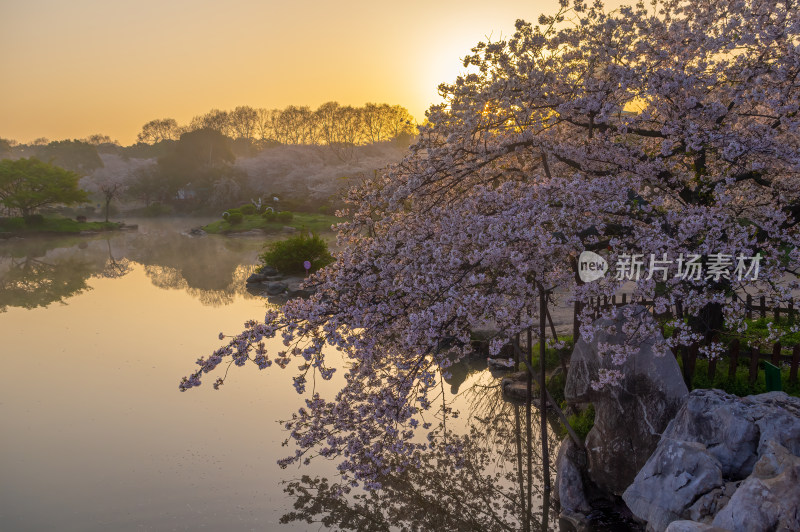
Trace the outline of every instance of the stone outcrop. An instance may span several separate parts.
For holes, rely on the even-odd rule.
[[[710,455],[718,459],[724,477],[734,479],[742,479],[749,475],[756,460],[756,451],[759,439],[759,431],[753,420],[748,418],[748,405],[741,401],[733,400],[731,396],[708,390],[697,390],[692,393],[691,398],[676,416],[663,437],[701,443],[706,447]]]
[[[717,527],[734,531],[800,530],[800,459],[774,440],[768,440],[760,449],[760,457],[754,468],[753,472],[732,495],[728,504],[717,513],[711,524]]]
[[[577,448],[576,444],[568,437],[560,445],[556,461],[556,467],[558,472],[553,489],[553,496],[560,502],[562,517],[577,514],[587,514],[592,510],[586,495],[586,491],[582,477],[582,467],[572,458]]]
[[[270,295],[274,295],[283,294],[288,288],[288,283],[281,281],[271,281],[266,283],[265,282],[266,293]]]
[[[657,447],[662,432],[684,402],[688,392],[674,356],[656,356],[653,346],[660,338],[653,338],[641,344],[637,352],[620,365],[616,365],[607,357],[600,354],[599,343],[621,344],[627,339],[622,331],[626,319],[620,310],[615,320],[605,319],[595,323],[604,328],[595,334],[591,342],[579,340],[572,354],[565,390],[566,400],[571,403],[593,403],[595,408],[595,423],[586,438],[589,477],[598,487],[613,495],[621,495]],[[621,371],[623,375],[620,385],[596,390],[591,385],[599,380],[600,369],[613,369]],[[631,320],[642,319],[645,311],[642,307],[635,307]],[[611,334],[605,329],[614,326],[615,333]]]
[[[290,298],[299,297],[310,297],[314,292],[314,290],[310,288],[303,288],[303,281],[294,281],[288,283],[287,290],[287,294]]]
[[[197,226],[197,227],[192,228],[186,233],[190,236],[194,237],[198,237],[207,236],[207,231],[203,230],[201,226]]]
[[[249,276],[246,281],[247,284],[254,284],[272,280],[274,280],[274,276],[278,274],[277,270],[270,266],[262,266],[260,269]]]
[[[306,285],[306,279],[301,277],[283,275],[270,266],[262,266],[260,269],[249,276],[246,281],[247,289],[249,293],[259,296],[269,297],[271,302],[280,304],[291,298],[306,298],[316,293],[316,287]]]
[[[519,371],[507,375],[503,377],[500,384],[503,396],[505,399],[518,402],[523,402],[527,400],[527,383],[528,371]],[[533,377],[531,387],[531,397],[534,402],[535,406],[539,404],[540,399],[539,384],[537,380]]]
[[[665,431],[656,451],[622,496],[635,515],[648,523],[648,529],[658,531],[718,530],[741,531],[800,530],[800,399],[777,392],[739,398],[718,390],[695,390]]]

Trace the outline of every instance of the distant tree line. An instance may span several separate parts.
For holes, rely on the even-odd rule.
[[[177,140],[183,133],[204,129],[214,130],[233,140],[247,140],[288,145],[361,145],[395,139],[405,136],[412,137],[416,132],[416,125],[408,110],[399,105],[368,103],[364,107],[343,106],[336,102],[328,102],[313,110],[307,106],[289,106],[283,109],[269,109],[240,106],[230,111],[213,109],[205,114],[194,117],[188,125],[182,127],[172,118],[155,119],[145,123],[137,137],[140,142],[154,144],[169,140]]]
[[[340,173],[355,174],[366,170],[359,164],[359,153],[378,158],[368,164],[384,165],[385,150],[403,149],[416,133],[416,123],[407,110],[399,105],[369,103],[361,107],[345,106],[329,101],[313,110],[306,106],[289,106],[281,110],[240,106],[230,111],[215,109],[193,118],[188,125],[181,126],[174,118],[154,119],[143,125],[136,144],[124,147],[107,135],[98,133],[82,139],[51,141],[43,137],[26,144],[0,138],[0,160],[4,159],[6,178],[0,185],[0,205],[28,214],[39,208],[55,204],[81,203],[77,201],[49,201],[38,205],[21,205],[8,198],[26,193],[21,180],[7,178],[18,159],[30,159],[25,164],[51,165],[68,172],[72,181],[80,178],[80,187],[89,192],[94,200],[105,203],[105,218],[109,216],[112,200],[127,199],[138,201],[147,206],[154,204],[182,209],[222,208],[264,194],[281,187],[280,196],[295,195],[301,203],[309,203],[311,191],[316,198],[332,194],[340,185]],[[292,177],[292,183],[280,185],[282,167]],[[286,147],[267,157],[266,148]],[[294,150],[315,152],[310,159]],[[247,160],[247,164],[236,164],[239,158]],[[81,201],[89,201],[82,190]]]

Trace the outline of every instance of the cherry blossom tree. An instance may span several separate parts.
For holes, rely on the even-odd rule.
[[[110,204],[113,200],[118,199],[125,193],[133,181],[138,172],[142,171],[152,165],[152,162],[144,159],[125,159],[117,155],[105,154],[101,157],[104,165],[87,176],[81,179],[80,184],[86,190],[101,197],[104,202],[105,222],[109,221]]]
[[[600,3],[563,2],[557,14],[541,17],[537,26],[518,20],[515,34],[506,40],[478,44],[463,61],[468,73],[439,88],[446,100],[428,111],[428,122],[403,161],[350,193],[350,221],[340,225],[338,261],[309,278],[318,291],[308,300],[291,300],[280,310],[273,310],[199,363],[199,369],[181,382],[181,390],[192,388],[219,365],[285,366],[300,361],[294,387],[302,394],[312,373],[328,380],[335,370],[326,360],[326,349],[340,349],[348,359],[344,386],[333,399],[310,393],[306,405],[286,425],[298,449],[281,464],[308,461],[312,455],[336,458],[345,481],[377,487],[381,476],[419,465],[419,452],[431,444],[416,433],[428,430],[442,381],[454,361],[471,353],[471,331],[490,321],[500,331],[490,344],[495,355],[510,338],[538,323],[538,295],[558,292],[583,303],[591,296],[612,294],[627,280],[611,274],[593,283],[580,283],[575,276],[576,255],[586,250],[601,252],[611,265],[630,258],[696,257],[707,270],[713,261],[760,255],[759,290],[777,300],[789,298],[798,264],[798,222],[800,214],[800,12],[790,0],[669,0],[606,11]],[[686,276],[685,262],[645,262],[633,295],[651,301],[656,313],[675,303],[694,320],[675,320],[676,335],[660,344],[662,350],[700,340],[726,319],[729,327],[741,327],[744,307],[737,295],[756,284],[735,274]],[[621,364],[642,338],[655,334],[655,320],[628,327],[630,342],[602,347]],[[281,335],[286,349],[268,354],[265,339]],[[582,315],[581,335],[590,339],[595,332],[587,309]],[[613,385],[619,372],[608,371],[596,385]]]

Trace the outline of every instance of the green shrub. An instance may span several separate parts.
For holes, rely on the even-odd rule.
[[[0,219],[0,228],[7,231],[13,231],[22,229],[25,225],[24,219],[20,217],[15,217],[11,218],[4,218]]]
[[[236,210],[240,211],[243,215],[253,215],[257,214],[257,209],[255,205],[251,204],[246,204],[241,206]]]
[[[267,249],[259,258],[265,265],[273,267],[281,273],[300,273],[305,271],[303,263],[308,260],[311,264],[311,270],[317,270],[335,261],[330,253],[326,242],[317,235],[308,235],[303,232],[301,234],[279,241],[268,244]]]
[[[24,221],[26,226],[39,226],[44,223],[44,219],[43,215],[39,214],[33,214],[24,217]]]
[[[761,318],[754,320],[745,320],[748,326],[744,337],[749,337],[750,341],[746,342],[748,346],[756,344],[760,341],[764,341],[770,335],[768,324],[771,324],[773,329],[780,331],[782,335],[781,342],[783,348],[791,348],[800,343],[800,332],[792,332],[791,329],[796,322],[795,318],[782,317],[778,320],[771,317],[767,318]]]
[[[290,223],[293,220],[293,216],[292,212],[286,211],[275,212],[269,211],[265,211],[261,216],[268,222]]]
[[[565,400],[565,396],[564,392],[566,381],[566,376],[563,372],[552,376],[547,380],[546,387],[552,398],[555,403],[561,405]]]
[[[593,405],[589,405],[589,407],[579,413],[569,416],[568,420],[570,425],[581,439],[584,441],[588,433],[594,424],[595,416],[595,411]]]
[[[244,215],[240,212],[233,212],[228,214],[230,215],[227,217],[227,221],[232,225],[236,225],[241,224],[244,218]]]

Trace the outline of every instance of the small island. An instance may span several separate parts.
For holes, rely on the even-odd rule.
[[[331,231],[333,225],[344,221],[344,219],[326,214],[316,213],[281,211],[276,211],[271,207],[267,207],[251,204],[246,204],[237,208],[229,209],[222,214],[222,219],[211,223],[201,228],[205,232],[211,234],[240,234],[253,231],[260,231],[266,233],[292,232],[302,229],[315,233]]]

